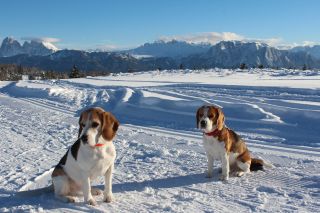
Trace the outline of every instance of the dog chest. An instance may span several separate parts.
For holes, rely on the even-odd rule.
[[[222,155],[224,155],[226,153],[225,144],[226,143],[222,142],[219,141],[215,138],[211,136],[204,136],[203,138],[205,151],[209,154],[215,159],[220,159]]]

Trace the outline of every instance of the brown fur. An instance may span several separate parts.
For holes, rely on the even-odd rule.
[[[90,119],[100,124],[101,126],[101,133],[104,139],[109,141],[113,139],[118,129],[119,125],[119,123],[117,119],[109,112],[104,112],[102,109],[98,108],[92,108],[87,110],[82,113],[79,119],[79,134],[78,136],[79,138],[82,131],[82,124],[88,119]]]

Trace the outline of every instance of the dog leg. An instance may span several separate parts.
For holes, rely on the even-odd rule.
[[[236,175],[239,177],[244,175],[245,173],[249,173],[250,171],[250,164],[249,162],[245,162],[245,163],[240,161],[236,161],[237,165],[241,171],[238,171]]]
[[[56,198],[64,202],[68,202],[73,203],[76,201],[76,198],[72,196],[68,195],[70,194],[70,185],[68,177],[64,175],[60,175],[62,176],[58,176],[52,177],[52,180],[54,188],[54,193]]]
[[[94,199],[91,193],[91,186],[90,179],[89,177],[83,180],[83,187],[82,185],[83,189],[84,201],[88,203],[89,205],[93,205],[93,206],[97,205],[97,203]]]
[[[212,178],[213,176],[213,158],[209,153],[205,153],[207,154],[207,171],[206,178]]]
[[[105,174],[105,186],[104,193],[104,197],[103,201],[108,203],[112,201],[113,197],[112,190],[112,176],[114,165],[112,164]]]
[[[227,153],[224,153],[221,158],[222,169],[222,173],[220,177],[220,180],[224,181],[228,181],[229,177],[229,172],[230,168],[229,161],[229,157]]]

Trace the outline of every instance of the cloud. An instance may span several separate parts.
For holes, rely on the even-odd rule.
[[[205,33],[200,33],[188,35],[170,36],[166,36],[160,37],[160,40],[166,41],[177,40],[181,41],[185,41],[189,43],[206,43],[215,44],[222,41],[231,41],[238,40],[236,41],[256,42],[265,43],[271,46],[277,46],[279,45],[284,41],[280,38],[268,38],[264,39],[250,38],[236,33],[230,32],[203,32]]]
[[[96,50],[103,51],[107,51],[109,52],[126,50],[131,49],[137,47],[135,46],[122,46],[114,44],[97,44],[99,45],[95,45],[96,49]],[[91,50],[90,48],[89,50]]]
[[[101,45],[96,45],[97,49],[104,51],[115,51],[120,49],[122,48],[118,46],[113,44],[103,44]]]
[[[310,46],[319,45],[319,43],[318,42],[310,41],[303,41],[302,46]]]
[[[22,37],[21,40],[28,41],[44,42],[49,43],[56,43],[61,41],[61,40],[57,38],[43,37]]]
[[[276,47],[280,45],[283,45],[283,39],[279,38],[273,38],[261,39],[247,38],[249,39],[245,39],[242,41],[254,42],[258,42],[268,44],[270,46]]]
[[[244,37],[238,34],[230,32],[224,32],[220,33],[216,32],[206,32],[204,33],[200,33],[188,35],[176,36],[164,36],[160,38],[160,40],[167,41],[174,40],[185,41],[189,43],[208,43],[215,44],[221,41],[239,40],[243,40],[245,38]]]

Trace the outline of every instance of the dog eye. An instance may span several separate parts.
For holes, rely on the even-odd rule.
[[[203,117],[203,114],[199,114],[199,117]]]
[[[99,123],[95,122],[93,122],[92,125],[93,128],[95,128],[99,126]]]
[[[81,127],[85,127],[85,124],[81,123],[80,125]]]
[[[207,116],[211,119],[213,118],[213,115],[211,115]]]

